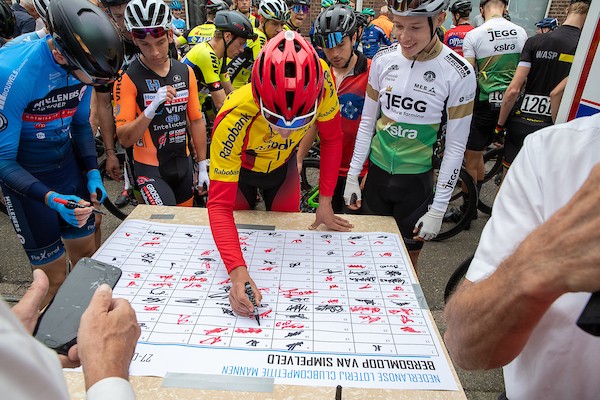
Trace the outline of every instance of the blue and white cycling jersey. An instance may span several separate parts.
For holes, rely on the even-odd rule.
[[[56,63],[46,40],[37,40],[12,46],[5,46],[0,49],[0,183],[23,195],[43,202],[46,193],[52,189],[37,179],[35,174],[56,170],[69,163],[76,157],[85,171],[97,168],[95,144],[89,121],[91,89],[67,73],[60,65]]]

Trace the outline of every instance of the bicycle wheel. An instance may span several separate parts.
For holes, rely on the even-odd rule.
[[[301,199],[300,207],[302,212],[312,213],[316,212],[316,208],[318,205],[318,188],[320,172],[320,163],[319,159],[311,158],[305,158],[303,161],[303,166],[300,175]]]
[[[444,218],[440,232],[432,241],[441,241],[452,237],[464,230],[469,226],[475,215],[477,208],[477,189],[474,181],[465,168],[461,168],[459,176],[460,180],[456,185],[451,197],[446,214]],[[467,190],[466,197],[462,191],[462,185],[464,184]]]
[[[455,292],[456,289],[463,280],[472,261],[474,257],[474,254],[460,264],[450,277],[446,285],[444,293],[444,303],[446,304],[451,295]]]
[[[502,181],[503,172],[502,161],[503,161],[504,147],[493,148],[485,152],[484,155],[485,177],[479,193],[478,209],[483,212],[489,215],[491,214],[493,203]]]

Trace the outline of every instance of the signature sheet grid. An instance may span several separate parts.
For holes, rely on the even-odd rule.
[[[440,356],[430,327],[413,289],[414,279],[398,236],[387,233],[348,233],[313,231],[269,231],[239,229],[239,241],[252,276],[263,296],[260,308],[260,327],[253,318],[235,316],[228,299],[231,284],[208,226],[166,224],[134,220],[123,223],[101,247],[94,258],[121,267],[123,274],[114,291],[115,296],[127,298],[134,308],[143,331],[139,342],[217,348],[230,348],[250,350],[271,350],[382,356]]]

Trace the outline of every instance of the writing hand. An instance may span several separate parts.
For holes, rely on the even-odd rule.
[[[232,286],[229,295],[230,303],[235,313],[241,316],[247,316],[254,319],[254,306],[246,293],[245,286],[245,282],[250,282],[257,306],[261,304],[262,296],[256,285],[250,276],[246,267],[241,266],[231,270],[230,275]]]

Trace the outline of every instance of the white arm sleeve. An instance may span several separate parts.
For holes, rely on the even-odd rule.
[[[446,107],[447,115],[447,125],[444,155],[440,169],[432,208],[442,212],[446,211],[453,190],[458,179],[469,134],[475,98],[476,86],[477,85],[473,68],[468,64],[470,73],[463,77],[457,76],[447,81],[451,84]]]

